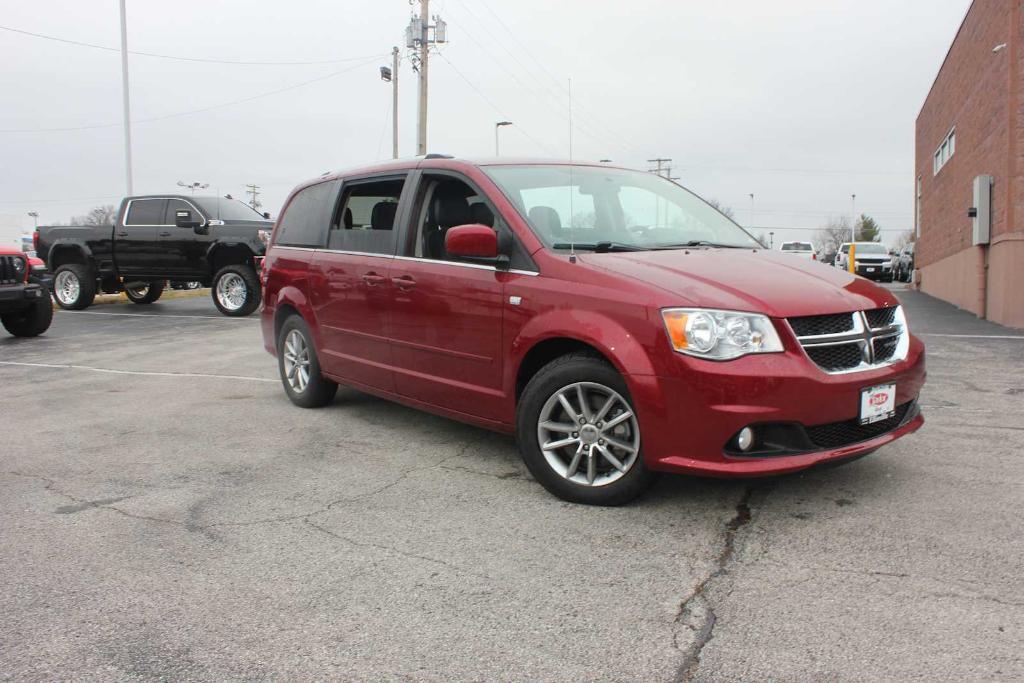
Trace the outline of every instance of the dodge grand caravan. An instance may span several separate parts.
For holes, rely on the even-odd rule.
[[[293,190],[275,227],[262,274],[265,298],[261,325],[266,348],[277,357],[284,390],[293,403],[308,408],[331,403],[339,384],[493,430],[515,434],[526,465],[541,485],[566,500],[595,504],[621,504],[640,494],[659,471],[727,477],[776,474],[851,460],[922,427],[917,400],[925,379],[924,350],[893,295],[861,277],[764,248],[739,226],[681,186],[649,173],[597,165],[544,162],[471,162],[433,155],[320,177]]]

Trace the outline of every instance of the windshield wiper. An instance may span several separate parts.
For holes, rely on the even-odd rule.
[[[601,241],[596,243],[577,243],[573,244],[567,243],[557,243],[551,246],[555,249],[568,249],[573,248],[583,250],[592,251],[596,253],[644,251],[647,248],[624,243],[607,241]]]
[[[725,248],[744,249],[748,248],[740,245],[717,243],[705,240],[692,240],[684,243],[659,245],[655,248],[666,249],[704,246],[718,248]]]

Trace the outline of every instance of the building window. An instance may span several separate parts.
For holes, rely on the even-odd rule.
[[[956,135],[954,126],[947,135],[935,152],[933,162],[933,175],[937,175],[940,170],[949,160],[955,152]]]

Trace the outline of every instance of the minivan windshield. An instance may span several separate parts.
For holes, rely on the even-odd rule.
[[[560,249],[574,248],[601,251],[625,251],[694,246],[713,246],[743,248],[763,248],[761,244],[735,223],[696,195],[668,180],[650,173],[603,167],[558,165],[512,165],[506,166],[487,166],[483,169],[513,203],[541,241],[549,248]]]

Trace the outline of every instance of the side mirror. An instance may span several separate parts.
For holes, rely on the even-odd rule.
[[[445,234],[445,249],[450,255],[468,259],[493,260],[497,259],[499,255],[497,234],[494,229],[482,224],[467,224],[449,228]]]
[[[268,212],[263,212],[262,214],[263,218],[268,219],[268,220],[271,219],[271,214]]]
[[[175,225],[180,228],[192,228],[196,234],[208,234],[208,228],[202,220],[198,220],[193,217],[191,211],[187,210],[178,210],[176,213]]]

